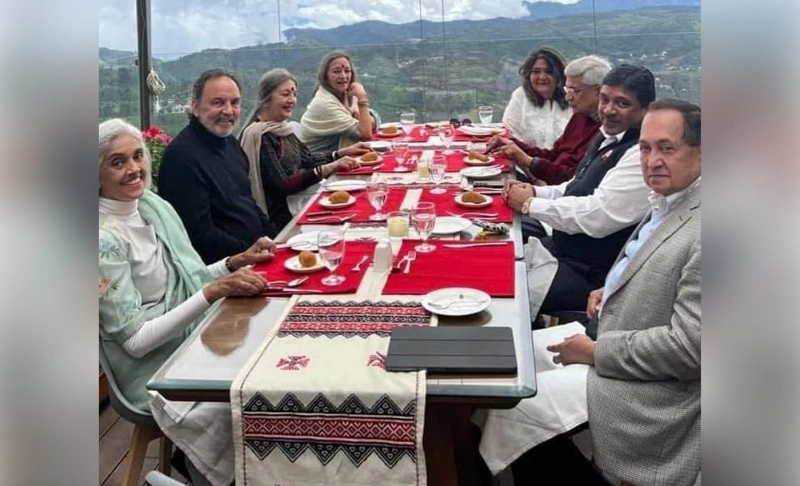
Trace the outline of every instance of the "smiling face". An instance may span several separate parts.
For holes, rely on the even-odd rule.
[[[333,60],[328,67],[326,76],[329,84],[335,92],[335,94],[342,96],[346,93],[350,86],[352,79],[352,67],[346,57],[340,57]]]
[[[263,121],[271,121],[280,122],[289,119],[291,116],[297,100],[297,87],[295,82],[290,79],[281,84],[272,92],[270,100],[260,116]]]
[[[207,80],[200,99],[192,101],[192,112],[198,119],[202,125],[212,133],[220,137],[226,137],[232,134],[234,128],[240,118],[240,109],[241,97],[239,89],[234,81],[225,75]]]
[[[639,145],[640,151],[642,172],[646,184],[656,192],[665,196],[678,192],[687,188],[701,175],[701,152],[700,147],[694,147],[687,144],[684,140],[684,122],[683,117],[679,111],[672,109],[661,109],[647,113],[642,123]]]
[[[608,135],[616,135],[639,123],[645,115],[646,108],[642,107],[635,96],[632,92],[620,86],[613,86],[603,85],[600,90],[598,109],[598,113],[602,122],[603,128]]]
[[[547,99],[552,99],[556,89],[556,79],[544,58],[540,58],[535,61],[529,76],[529,81],[534,91],[544,98]]]
[[[144,153],[144,149],[137,139],[130,135],[124,134],[119,136],[110,144],[106,154],[100,164],[99,173],[99,179],[100,195],[105,198],[122,201],[132,201],[141,198],[145,191],[149,174],[149,170]]]

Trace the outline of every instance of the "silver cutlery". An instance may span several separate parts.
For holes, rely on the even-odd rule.
[[[308,280],[309,276],[303,276],[305,277],[300,277],[287,282],[288,281],[279,280],[269,281],[267,282],[270,287],[272,287],[277,284],[281,284],[284,287],[296,287]]]
[[[285,287],[287,288],[275,289],[270,289],[273,290],[278,290],[283,292],[302,293],[323,293],[323,291],[322,290],[312,289],[303,289],[293,288]]]
[[[319,222],[331,220],[336,220],[340,222],[344,222],[349,220],[355,217],[355,213],[343,216],[330,215],[332,216],[324,216],[312,218],[308,218],[308,222]]]
[[[367,261],[368,259],[368,255],[364,255],[359,261],[356,265],[351,268],[351,271],[356,272],[360,271],[361,269],[361,265]]]
[[[478,243],[456,244],[443,244],[442,246],[449,248],[468,248],[473,247],[504,246],[508,244],[508,242],[487,242],[485,243]]]
[[[407,254],[402,258],[393,266],[392,271],[399,271],[405,261],[409,258],[409,254]]]
[[[405,268],[403,272],[404,274],[408,274],[410,271],[411,264],[416,258],[416,251],[412,250],[407,254],[407,256]]]

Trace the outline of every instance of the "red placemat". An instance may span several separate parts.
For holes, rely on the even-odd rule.
[[[381,293],[388,295],[421,295],[438,289],[450,287],[467,287],[481,290],[494,297],[514,297],[514,245],[512,241],[503,246],[494,246],[455,248],[448,248],[442,245],[469,245],[477,242],[462,242],[437,240],[430,242],[436,245],[436,249],[430,253],[417,253],[416,260],[412,263],[410,272],[406,275],[400,271],[392,271]],[[415,240],[404,240],[397,258],[402,258],[421,241]]]
[[[296,224],[336,224],[340,222],[334,217],[342,217],[350,215],[356,215],[348,221],[352,222],[373,222],[368,218],[376,212],[369,202],[366,190],[350,194],[356,198],[356,203],[347,207],[336,209],[331,209],[321,206],[319,202],[322,197],[326,197],[331,194],[327,192],[319,195],[298,220]],[[406,190],[404,189],[390,187],[388,191],[387,199],[381,211],[383,213],[399,210],[401,204],[405,196]],[[323,216],[332,216],[328,219],[318,219]],[[327,212],[327,214],[312,214]],[[313,216],[308,216],[310,212]]]
[[[301,274],[287,270],[284,265],[285,261],[299,254],[299,252],[287,248],[279,249],[272,260],[254,265],[253,271],[265,273],[268,281],[290,281],[299,277],[308,276],[308,280],[298,287],[296,293],[313,294],[303,290],[319,290],[323,293],[334,294],[344,294],[356,292],[364,275],[368,269],[374,253],[376,242],[346,241],[345,246],[345,257],[335,274],[344,276],[346,280],[341,284],[336,286],[326,286],[321,283],[322,279],[330,275],[330,271],[326,268],[314,273]],[[278,296],[291,295],[293,291],[269,290],[262,295]],[[359,271],[355,272],[351,270],[365,254],[369,258],[361,266]],[[277,286],[278,289],[284,286]]]
[[[497,215],[495,219],[486,218],[491,221],[506,223],[511,223],[513,220],[513,210],[507,206],[500,196],[495,194],[485,196],[494,199],[490,205],[483,208],[469,208],[458,205],[455,201],[455,196],[465,191],[461,190],[463,189],[450,187],[446,193],[442,194],[433,194],[427,189],[423,189],[419,202],[433,202],[436,208],[437,216],[467,215],[463,217],[471,218],[476,213],[496,213]]]

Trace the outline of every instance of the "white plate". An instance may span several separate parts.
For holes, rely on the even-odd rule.
[[[298,251],[308,250],[317,252],[318,248],[317,244],[319,231],[311,231],[298,234],[290,238],[286,241],[286,245],[293,250]]]
[[[326,182],[323,186],[325,190],[332,191],[337,191],[341,190],[348,191],[353,191],[362,190],[366,189],[368,183],[364,180],[339,180],[335,181],[330,181]]]
[[[483,194],[483,196],[486,200],[482,203],[477,204],[473,203],[464,202],[461,200],[463,193],[455,196],[455,202],[459,205],[470,208],[483,208],[487,207],[492,204],[493,200],[491,196]]]
[[[503,169],[499,168],[494,168],[472,167],[461,169],[460,173],[465,176],[476,179],[491,178],[501,174]]]
[[[378,155],[377,159],[370,161],[363,161],[362,158],[364,156],[358,157],[355,159],[363,166],[370,166],[375,165],[379,163],[383,160],[382,156]]]
[[[463,316],[475,314],[488,308],[491,303],[491,297],[484,292],[476,289],[468,288],[444,288],[429,293],[422,298],[421,304],[427,310],[435,314],[446,316]],[[451,302],[455,302],[444,308],[432,306],[432,303],[446,305]]]
[[[391,142],[385,141],[369,141],[365,143],[372,149],[378,152],[382,152],[387,151],[391,149]]]
[[[348,201],[341,203],[331,203],[328,196],[322,197],[319,201],[320,206],[327,208],[342,208],[350,206],[356,203],[356,199],[354,196],[350,195]]]
[[[307,273],[311,273],[319,271],[325,268],[324,264],[323,264],[319,255],[315,254],[317,261],[315,265],[311,267],[304,267],[300,264],[299,260],[299,256],[294,256],[286,260],[284,264],[285,268],[291,272],[303,274]]]
[[[463,160],[466,164],[475,166],[490,165],[495,161],[494,157],[488,156],[487,160],[483,161],[479,159],[475,159],[468,157],[470,156],[465,156]]]
[[[473,224],[467,219],[460,217],[442,216],[444,217],[437,217],[434,228],[432,232],[434,234],[451,234],[458,233],[467,229]]]
[[[504,130],[500,128],[489,128],[470,126],[462,126],[460,128],[461,132],[467,135],[472,136],[476,136],[480,137],[489,136],[496,134],[501,134]]]
[[[379,129],[383,130],[390,127],[397,127],[399,131],[401,129],[400,124],[395,122],[386,122],[388,123],[384,123],[380,124]]]

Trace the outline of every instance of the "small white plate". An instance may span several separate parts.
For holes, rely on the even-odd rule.
[[[491,168],[493,169],[478,167],[470,167],[461,170],[460,173],[465,176],[476,179],[492,178],[502,173],[502,169],[498,168]]]
[[[368,183],[364,180],[339,180],[335,181],[330,181],[326,182],[323,186],[325,190],[330,191],[337,191],[341,190],[348,191],[353,191],[362,190],[366,189]]]
[[[482,137],[486,137],[497,134],[502,134],[504,131],[504,129],[499,127],[486,127],[476,126],[464,126],[460,127],[461,132],[467,135],[471,136]]]
[[[318,247],[317,244],[319,231],[311,231],[298,234],[290,238],[286,241],[286,245],[293,250],[298,251],[308,250],[309,251],[317,251]]]
[[[473,208],[483,208],[487,207],[492,204],[493,200],[491,196],[483,194],[483,196],[486,200],[482,203],[477,203],[479,204],[474,203],[464,202],[462,200],[463,193],[455,196],[455,202],[459,205],[464,207]]]
[[[493,156],[488,156],[487,160],[483,161],[479,159],[475,159],[468,157],[470,156],[465,156],[463,160],[466,164],[476,166],[491,165],[495,160]]]
[[[365,143],[372,149],[378,152],[383,152],[387,151],[391,149],[391,142],[385,141],[369,141]]]
[[[427,294],[423,297],[421,303],[424,308],[432,313],[444,316],[463,316],[475,314],[488,308],[491,303],[491,297],[486,293],[477,289],[467,288],[446,288],[434,291]],[[434,306],[441,303],[441,307]]]
[[[377,159],[370,161],[366,161],[362,160],[363,156],[359,157],[356,158],[360,165],[365,166],[370,166],[379,164],[383,159],[382,156],[378,155]]]
[[[299,259],[299,255],[290,258],[285,261],[284,265],[286,269],[292,272],[301,274],[317,272],[325,268],[318,254],[315,254],[316,258],[316,264],[311,267],[304,267],[300,264]]]
[[[322,197],[319,201],[320,206],[327,208],[342,208],[350,206],[356,203],[356,199],[354,196],[350,195],[348,201],[341,203],[331,203],[328,196]]]
[[[469,228],[473,223],[467,219],[461,217],[443,216],[441,217],[437,217],[434,228],[432,232],[434,234],[450,234],[459,233]]]

